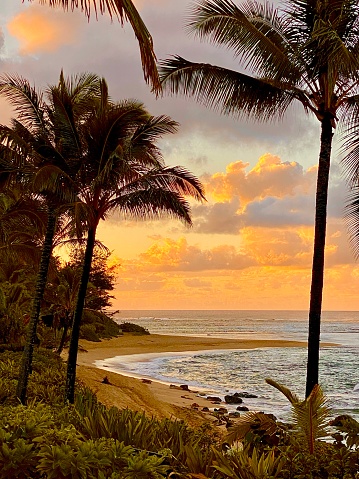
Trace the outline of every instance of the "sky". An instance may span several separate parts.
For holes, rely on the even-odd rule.
[[[316,118],[307,116],[300,107],[291,109],[281,123],[257,123],[223,116],[200,105],[191,99],[164,95],[157,99],[143,80],[138,45],[129,24],[121,25],[107,16],[88,19],[79,11],[65,13],[60,9],[52,9],[35,1],[3,0],[0,11],[0,73],[20,74],[41,89],[58,81],[61,68],[68,75],[92,71],[107,80],[111,97],[115,100],[133,98],[141,100],[152,115],[168,115],[180,123],[179,133],[161,139],[160,146],[167,164],[184,166],[200,178],[205,188],[207,202],[192,204],[193,225],[190,229],[178,221],[164,218],[156,221],[134,222],[115,214],[99,226],[98,237],[112,252],[111,261],[119,266],[113,305],[114,309],[283,309],[308,310],[311,273],[315,193],[320,127]],[[323,303],[324,310],[359,310],[359,268],[350,247],[343,219],[346,191],[339,159],[339,143],[337,139],[334,145],[329,194],[326,264]],[[176,54],[193,61],[207,62],[235,69],[237,65],[231,52],[200,41],[187,33],[185,26],[192,2],[188,0],[134,0],[135,4],[153,37],[157,59],[164,59]],[[8,123],[12,113],[8,104],[0,98],[0,123]]]

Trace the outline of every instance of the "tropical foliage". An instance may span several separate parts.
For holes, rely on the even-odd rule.
[[[91,111],[91,115],[81,124],[82,162],[77,176],[78,194],[79,200],[74,205],[73,219],[77,236],[86,231],[86,245],[82,273],[73,321],[68,359],[67,398],[70,402],[74,402],[74,391],[79,333],[89,279],[98,224],[112,213],[119,213],[122,217],[140,219],[156,218],[166,215],[179,219],[191,226],[190,208],[185,196],[191,196],[197,200],[204,200],[204,194],[200,182],[192,174],[182,167],[166,167],[157,142],[163,135],[176,132],[177,123],[165,116],[153,117],[146,111],[141,103],[134,101],[113,102],[109,97],[106,81],[100,80],[100,93]]]
[[[321,125],[320,148],[317,182],[314,248],[310,300],[306,396],[310,394],[314,386],[318,383],[320,330],[324,266],[328,185],[333,134],[337,124],[348,125],[358,116],[359,108],[358,47],[359,3],[351,0],[292,0],[279,9],[266,2],[248,1],[238,5],[230,0],[199,0],[193,4],[188,25],[188,30],[200,39],[232,50],[239,69],[233,70],[205,63],[195,63],[178,56],[162,61],[160,73],[164,89],[173,94],[181,94],[192,97],[207,106],[236,117],[246,117],[259,121],[282,120],[292,103],[301,105],[306,113],[317,118]]]
[[[79,383],[74,405],[64,405],[65,371],[64,365],[55,353],[39,349],[34,352],[33,373],[29,380],[29,400],[26,406],[17,404],[15,393],[19,353],[8,352],[0,354],[0,478],[16,477],[23,478],[77,478],[99,479],[112,478],[121,479],[178,477],[190,479],[274,479],[343,479],[356,478],[359,471],[359,423],[348,416],[341,416],[329,422],[330,410],[323,424],[329,440],[331,434],[332,441],[319,441],[321,434],[314,434],[315,449],[311,452],[303,433],[310,416],[314,417],[322,407],[315,397],[320,398],[322,394],[319,389],[311,393],[313,409],[302,417],[294,416],[292,425],[280,423],[273,416],[262,413],[246,413],[225,437],[208,425],[194,429],[179,420],[149,418],[144,413],[105,407],[99,402],[94,394]],[[302,403],[284,386],[270,381],[293,402],[293,408]]]
[[[28,223],[43,219],[43,237],[39,227],[37,235],[41,251],[40,265],[37,271],[37,280],[18,386],[18,398],[25,403],[27,383],[31,369],[33,349],[38,338],[37,331],[41,311],[59,320],[63,333],[58,350],[62,350],[70,325],[71,331],[68,365],[68,399],[73,401],[76,360],[83,311],[87,310],[88,323],[83,325],[83,333],[88,339],[97,340],[102,336],[96,327],[96,311],[102,311],[111,298],[105,293],[101,299],[97,282],[106,279],[100,270],[91,272],[96,243],[96,232],[99,222],[115,211],[128,218],[157,218],[165,214],[183,220],[186,224],[191,225],[190,207],[185,197],[191,196],[198,200],[204,199],[201,183],[183,167],[167,167],[156,143],[164,134],[176,132],[177,123],[165,116],[152,117],[140,102],[134,101],[113,102],[109,97],[106,82],[95,75],[86,74],[66,79],[61,72],[58,84],[48,88],[45,96],[20,77],[4,76],[0,88],[1,93],[9,99],[17,115],[10,126],[0,126],[1,147],[1,159],[8,191],[20,180],[29,200],[38,201],[43,215],[29,215]],[[81,263],[81,273],[70,265],[54,280],[57,285],[52,288],[53,302],[49,310],[44,296],[53,249],[58,243],[69,238],[86,246],[81,257],[77,258],[77,264]],[[14,219],[4,209],[3,238],[7,238],[5,228]],[[25,213],[17,209],[19,228]],[[90,299],[91,291],[95,296]]]
[[[79,141],[77,125],[81,124],[89,113],[88,106],[98,90],[100,79],[95,75],[82,75],[66,81],[61,71],[58,85],[51,86],[47,89],[45,100],[42,92],[38,92],[27,80],[19,77],[4,75],[0,82],[0,93],[6,97],[14,108],[16,118],[12,119],[11,126],[0,125],[0,138],[3,146],[1,163],[11,170],[8,182],[16,184],[21,181],[31,197],[38,198],[46,215],[46,226],[42,243],[41,254],[32,309],[29,324],[18,387],[18,398],[25,403],[28,377],[31,367],[33,350],[36,339],[37,327],[56,235],[66,235],[66,225],[69,204],[76,199],[75,177],[79,166]]]

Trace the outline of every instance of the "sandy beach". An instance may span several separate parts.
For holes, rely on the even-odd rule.
[[[80,341],[80,350],[78,356],[78,367],[77,372],[78,378],[95,392],[101,402],[108,406],[144,411],[148,414],[159,418],[166,417],[172,417],[186,420],[192,424],[208,419],[209,415],[201,412],[203,407],[213,408],[218,407],[203,397],[199,397],[196,391],[187,391],[154,381],[147,383],[135,378],[99,369],[94,365],[95,361],[118,356],[138,354],[149,354],[167,352],[174,352],[233,349],[246,349],[276,347],[307,347],[305,342],[252,339],[253,340],[226,339],[207,337],[191,337],[159,335],[154,334],[142,336],[126,334],[117,338],[102,341],[97,343],[83,340]],[[109,379],[110,385],[102,382],[105,376]]]

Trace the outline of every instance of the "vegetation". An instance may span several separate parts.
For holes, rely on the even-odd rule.
[[[1,151],[0,160],[6,182],[4,194],[20,182],[24,189],[23,197],[38,201],[44,222],[43,235],[39,237],[41,256],[34,293],[17,392],[20,402],[25,403],[28,378],[30,373],[34,346],[38,339],[37,331],[40,315],[44,308],[44,296],[54,245],[70,237],[86,247],[77,262],[81,261],[81,270],[70,265],[58,275],[52,314],[59,315],[63,334],[58,350],[62,350],[70,325],[71,331],[68,364],[67,399],[73,402],[78,343],[84,310],[101,311],[109,300],[107,296],[99,297],[96,281],[101,281],[101,271],[92,271],[93,281],[88,291],[94,290],[97,304],[87,294],[96,242],[96,233],[99,222],[115,211],[125,216],[143,219],[160,217],[165,214],[178,218],[191,225],[190,208],[184,196],[191,196],[200,200],[204,198],[201,183],[183,167],[166,167],[156,142],[166,133],[175,133],[178,124],[166,116],[152,117],[138,101],[113,102],[109,97],[106,82],[95,75],[86,74],[66,79],[61,72],[58,84],[48,88],[45,97],[25,80],[16,76],[4,76],[0,85],[0,92],[10,100],[16,115],[10,127],[0,125]],[[83,329],[86,337],[97,341],[101,336],[94,324],[93,311]],[[5,235],[4,239],[12,252],[14,243]],[[20,220],[25,213],[18,213]]]
[[[69,338],[68,334],[71,330],[72,320],[75,310],[82,268],[83,251],[77,246],[70,255],[70,260],[64,264],[59,266],[49,279],[44,299],[43,312],[47,313],[43,317],[48,319],[48,324],[54,331],[54,346],[59,355]],[[114,297],[109,294],[114,288],[117,266],[108,266],[110,253],[101,249],[95,249],[93,265],[90,276],[90,281],[85,300],[85,307],[80,330],[80,337],[92,341],[99,341],[103,338],[110,338],[121,334],[121,330],[118,324],[107,314],[107,308],[111,307],[111,302]],[[60,340],[56,337],[61,333]]]
[[[80,327],[91,268],[96,238],[96,234],[99,223],[111,213],[118,213],[123,217],[140,219],[157,218],[166,215],[182,220],[186,225],[191,225],[190,208],[184,196],[190,196],[198,200],[203,200],[204,196],[201,184],[192,174],[182,167],[166,167],[157,143],[162,136],[176,131],[177,123],[165,116],[153,117],[146,111],[141,103],[134,101],[113,102],[109,97],[106,81],[100,80],[100,92],[96,102],[90,102],[90,114],[80,126],[81,137],[82,162],[77,178],[79,200],[74,206],[73,218],[78,236],[85,232],[86,242],[82,271],[71,333],[68,360],[66,396],[68,401],[73,402],[77,355]]]
[[[316,217],[310,311],[306,398],[302,402],[289,389],[271,380],[266,381],[284,394],[292,404],[292,424],[281,424],[272,414],[247,413],[222,437],[208,425],[194,431],[183,422],[148,418],[145,414],[101,405],[94,394],[76,380],[76,362],[79,337],[95,341],[125,332],[149,334],[145,329],[130,323],[116,324],[104,313],[110,304],[115,272],[106,266],[108,255],[97,250],[96,233],[99,222],[115,211],[136,218],[150,218],[168,214],[191,225],[190,208],[184,196],[204,199],[201,183],[183,167],[166,167],[156,141],[165,134],[176,132],[177,124],[167,116],[152,117],[138,101],[113,102],[109,97],[106,82],[94,74],[65,79],[62,73],[58,84],[48,88],[45,97],[19,76],[3,76],[0,90],[11,102],[16,115],[10,127],[0,126],[0,478],[158,479],[168,477],[207,479],[304,479],[346,479],[359,477],[359,423],[345,414],[330,421],[330,411],[318,383],[319,348],[328,183],[333,132],[338,120],[348,124],[351,152],[347,158],[352,181],[356,185],[358,172],[357,151],[358,85],[357,34],[359,6],[351,0],[292,0],[281,14],[267,5],[250,2],[239,8],[230,0],[198,0],[189,26],[201,37],[235,49],[235,55],[251,72],[252,76],[201,63],[191,63],[178,56],[162,64],[162,83],[174,93],[184,93],[227,114],[241,114],[260,120],[282,117],[291,103],[297,100],[308,113],[313,113],[322,125],[316,200]],[[129,21],[138,39],[145,78],[157,93],[160,89],[152,40],[131,0],[101,1],[49,0],[50,7],[81,8],[89,17],[91,7]],[[54,245],[69,239],[83,246],[65,265],[53,256]],[[67,371],[58,356],[72,331]],[[351,205],[350,213],[357,214],[357,199]]]
[[[4,76],[0,82],[0,91],[13,105],[16,117],[12,121],[11,127],[0,126],[0,137],[4,146],[2,150],[2,162],[4,166],[13,170],[9,178],[9,184],[17,183],[20,176],[26,187],[26,194],[31,197],[38,197],[46,216],[46,226],[42,242],[40,264],[38,270],[34,298],[30,318],[18,386],[18,398],[25,403],[28,376],[31,369],[33,349],[36,339],[37,328],[56,234],[67,230],[62,223],[68,219],[68,205],[76,199],[75,177],[79,166],[78,127],[88,112],[83,106],[85,98],[88,103],[94,96],[99,86],[99,79],[94,75],[83,75],[66,82],[61,72],[59,84],[48,88],[46,98],[25,80],[16,76]]]
[[[182,478],[237,479],[346,479],[358,477],[359,469],[359,423],[347,415],[329,421],[330,411],[324,404],[325,400],[318,386],[305,401],[301,401],[287,389],[273,381],[268,381],[286,395],[293,405],[294,416],[292,425],[280,423],[273,416],[262,413],[246,413],[224,437],[208,425],[195,429],[189,427],[182,421],[158,420],[141,413],[104,407],[90,390],[77,382],[74,405],[63,404],[66,374],[64,365],[57,355],[49,351],[38,349],[34,351],[33,372],[29,379],[28,405],[18,405],[16,398],[16,383],[20,353],[6,352],[0,355],[0,477],[37,478],[125,479],[178,477]],[[324,435],[333,437],[331,443],[319,440]],[[314,422],[317,427],[309,429]]]
[[[85,13],[88,18],[90,17],[92,8],[95,15],[108,13],[111,18],[116,17],[123,24],[125,20],[129,22],[138,41],[140,51],[142,67],[144,75],[145,81],[151,84],[154,92],[158,93],[161,89],[156,63],[156,58],[153,46],[153,41],[151,36],[139,13],[138,13],[132,0],[81,0],[80,2],[77,0],[41,0],[40,3],[47,3],[52,7],[60,7],[65,10],[79,8]]]
[[[122,322],[120,325],[122,332],[126,332],[138,334],[146,335],[150,334],[148,330],[145,328],[139,325],[129,322]]]
[[[337,124],[351,125],[352,117],[359,118],[358,42],[359,8],[358,2],[347,0],[326,1],[290,0],[281,11],[266,3],[246,2],[239,6],[229,0],[201,0],[194,3],[188,29],[202,40],[207,38],[211,43],[231,49],[242,71],[235,71],[205,63],[194,63],[179,56],[163,61],[160,73],[164,88],[173,94],[192,96],[198,101],[225,114],[246,117],[259,121],[281,120],[292,103],[301,104],[305,112],[317,118],[321,125],[320,149],[317,180],[314,248],[310,297],[306,393],[307,397],[318,382],[320,333],[326,230],[328,185],[333,134]]]

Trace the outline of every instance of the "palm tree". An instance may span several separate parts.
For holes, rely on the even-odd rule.
[[[109,100],[106,83],[102,81],[102,96],[93,115],[83,127],[87,132],[84,163],[84,168],[79,175],[80,193],[81,203],[77,204],[75,217],[80,223],[80,230],[86,223],[87,231],[87,239],[82,274],[72,328],[67,367],[66,398],[70,403],[74,402],[76,366],[80,327],[84,306],[87,287],[89,279],[98,224],[112,212],[116,211],[125,216],[142,219],[159,217],[165,214],[178,218],[190,225],[189,205],[183,196],[188,195],[198,200],[204,199],[202,187],[198,180],[182,167],[165,167],[161,153],[155,142],[163,135],[176,132],[177,124],[166,116],[151,117],[139,102],[133,101],[125,101],[118,103],[113,103]]]
[[[34,266],[39,260],[39,245],[42,239],[45,225],[41,207],[38,201],[27,194],[20,183],[13,185],[9,184],[0,194],[0,289],[3,296],[0,321],[0,342],[15,344],[20,347],[23,343],[22,334],[25,330],[24,315],[28,313],[28,306],[31,302],[35,275]]]
[[[131,0],[47,0],[42,0],[42,3],[48,3],[52,7],[61,7],[65,10],[79,8],[85,13],[88,18],[91,16],[91,8],[93,8],[93,12],[97,17],[98,11],[101,14],[109,14],[111,18],[115,17],[120,20],[122,26],[124,21],[128,21],[132,28],[139,44],[141,60],[145,81],[151,84],[154,92],[158,93],[161,89],[156,62],[156,58],[153,46],[153,40],[146,26]]]
[[[223,114],[246,117],[261,121],[282,119],[291,104],[300,103],[307,114],[314,115],[320,123],[321,128],[316,197],[314,248],[310,297],[306,397],[318,382],[319,368],[320,330],[324,268],[324,256],[326,232],[328,184],[333,134],[337,122],[347,122],[353,113],[358,115],[359,107],[358,71],[359,63],[359,7],[358,2],[351,0],[289,0],[281,12],[267,3],[261,4],[252,0],[239,7],[230,0],[199,0],[194,4],[188,28],[200,38],[233,50],[236,59],[243,70],[236,71],[204,63],[195,63],[178,56],[163,61],[160,75],[164,88],[171,93],[191,96],[206,106],[220,110]]]
[[[46,102],[41,94],[24,79],[16,76],[4,76],[0,82],[0,93],[6,97],[14,107],[17,119],[13,119],[11,127],[0,125],[0,139],[4,146],[2,150],[2,161],[15,162],[15,174],[21,177],[21,181],[26,182],[33,193],[41,198],[47,213],[47,223],[43,242],[31,317],[28,328],[28,335],[21,364],[17,391],[17,395],[21,402],[25,404],[28,378],[30,373],[37,326],[53,247],[53,242],[60,216],[66,213],[67,204],[75,198],[76,188],[73,179],[78,167],[78,153],[81,142],[78,132],[77,124],[83,122],[89,110],[93,96],[98,94],[99,80],[96,75],[81,75],[66,81],[61,71],[59,84],[48,89]]]
[[[65,345],[67,338],[69,329],[71,328],[73,313],[75,308],[80,279],[80,272],[78,268],[73,268],[70,264],[66,264],[65,266],[57,270],[53,277],[49,282],[45,294],[45,299],[48,305],[49,305],[48,310],[54,319],[54,326],[55,330],[62,330],[61,337],[56,352],[60,355]]]

